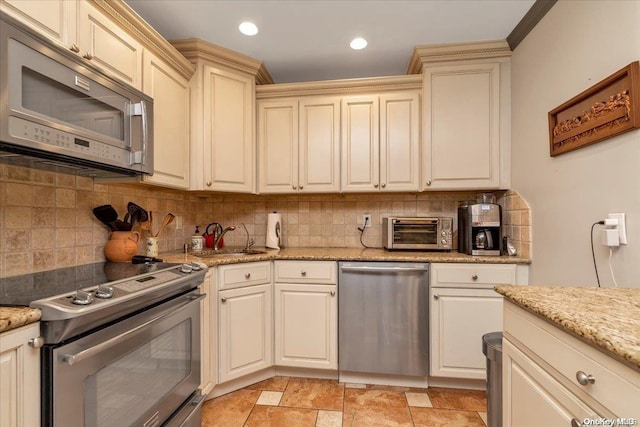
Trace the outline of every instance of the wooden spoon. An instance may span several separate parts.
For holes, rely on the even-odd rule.
[[[172,213],[168,213],[164,218],[162,223],[158,231],[155,235],[154,237],[158,237],[159,235],[165,227],[171,223],[172,223],[175,218],[175,217]]]

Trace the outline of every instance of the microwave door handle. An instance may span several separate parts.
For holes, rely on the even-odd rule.
[[[147,109],[145,101],[141,100],[139,103],[131,104],[131,116],[141,116],[142,124],[142,147],[141,151],[136,151],[132,153],[132,164],[140,164],[144,165],[146,160],[145,155],[148,143],[148,124]]]

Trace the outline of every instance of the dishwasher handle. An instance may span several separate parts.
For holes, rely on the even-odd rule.
[[[428,271],[428,266],[420,267],[385,267],[363,266],[341,266],[341,271],[349,271],[372,272],[388,272],[392,273],[411,272],[421,272]]]

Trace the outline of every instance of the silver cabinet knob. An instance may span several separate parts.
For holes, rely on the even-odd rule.
[[[251,273],[246,273],[245,276],[246,279],[250,279],[251,275]]]
[[[207,187],[211,187],[212,186],[212,182],[211,181],[207,181],[206,184]]]
[[[596,383],[595,382],[595,377],[582,371],[577,371],[576,374],[576,378],[579,384],[585,386]]]
[[[299,188],[300,188],[301,191],[304,187],[302,185],[301,184]]]
[[[330,293],[331,296],[335,296],[336,294],[336,292],[332,290]]]
[[[439,294],[434,294],[434,299],[437,300],[440,298]]]
[[[72,52],[77,53],[79,53],[80,49],[79,48],[76,44],[72,44],[69,48]]]
[[[478,279],[478,276],[474,274],[473,276],[472,274],[472,280],[474,280],[474,281]]]
[[[376,183],[372,185],[375,187],[373,188],[378,188],[378,184]]]
[[[82,57],[88,60],[92,60],[93,59],[93,55],[87,52],[88,53],[83,54]]]
[[[222,303],[224,303],[228,300],[227,299],[226,297],[222,297],[221,300]]]
[[[431,180],[427,180],[426,183],[427,186],[430,186],[432,182]]]
[[[582,427],[582,425],[578,419],[574,418],[571,420],[571,427]]]
[[[292,185],[292,189],[296,190],[297,188],[297,186],[296,185]]]
[[[386,186],[386,183],[384,183],[380,186],[383,188],[387,187]]]
[[[307,272],[303,270],[302,269],[301,274],[302,276],[306,276]]]
[[[28,341],[28,345],[33,348],[36,349],[37,349],[41,348],[44,344],[44,338],[40,336],[39,337],[33,338]]]

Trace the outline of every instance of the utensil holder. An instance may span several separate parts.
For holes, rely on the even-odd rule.
[[[157,237],[147,237],[146,240],[146,256],[151,257],[157,257],[158,255],[158,245],[159,245]]]

